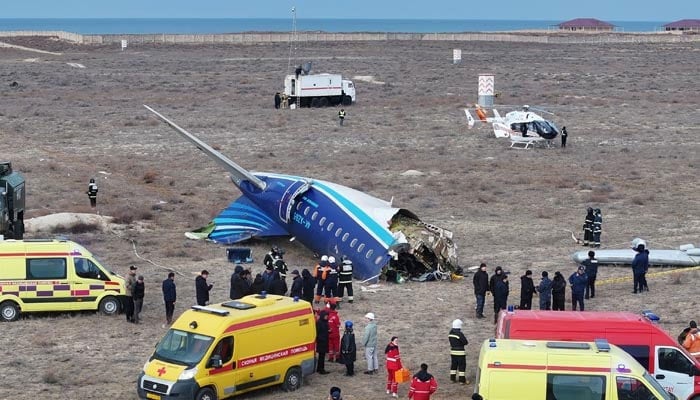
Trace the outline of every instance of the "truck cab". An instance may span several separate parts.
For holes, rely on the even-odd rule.
[[[356,95],[354,83],[350,80],[343,79],[342,82],[342,87],[343,93],[351,98],[353,103],[356,101]]]

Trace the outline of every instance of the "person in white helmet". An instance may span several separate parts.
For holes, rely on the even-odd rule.
[[[459,318],[452,321],[452,328],[449,333],[451,363],[450,372],[450,379],[453,383],[459,381],[460,384],[466,384],[466,356],[465,347],[468,343],[468,341],[461,330],[463,323]]]
[[[377,326],[375,320],[375,313],[370,312],[364,315],[367,322],[367,325],[364,330],[363,339],[363,345],[365,348],[365,356],[367,363],[367,370],[363,373],[370,375],[378,373],[377,337]]]
[[[328,303],[332,301],[333,302],[337,302],[338,273],[338,265],[336,264],[336,260],[334,256],[328,256],[328,264],[327,271],[324,284],[324,301]]]
[[[328,260],[328,255],[323,255],[319,263],[315,266],[313,271],[313,275],[316,280],[316,290],[314,298],[314,303],[318,303],[320,301],[322,293],[324,288],[325,280],[327,274]]]

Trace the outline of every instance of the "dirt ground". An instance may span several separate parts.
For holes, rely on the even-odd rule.
[[[358,102],[347,109],[346,126],[339,128],[336,109],[274,110],[273,96],[288,69],[288,45],[132,46],[122,52],[118,47],[84,47],[43,39],[14,39],[12,43],[63,53],[57,56],[0,48],[0,156],[26,175],[28,217],[64,212],[91,212],[85,190],[91,176],[99,182],[98,211],[122,223],[118,229],[80,233],[60,230],[30,235],[38,238],[62,233],[90,248],[110,268],[124,275],[129,264],[137,264],[147,283],[142,325],[127,324],[122,316],[110,318],[91,313],[26,317],[17,322],[0,324],[0,362],[1,398],[134,399],[138,373],[164,331],[160,285],[169,267],[179,271],[177,314],[194,303],[194,277],[203,268],[210,270],[214,301],[226,301],[233,264],[227,262],[224,246],[185,239],[183,232],[202,226],[240,194],[220,167],[148,114],[141,104],[149,104],[248,169],[260,171],[283,172],[331,181],[362,190],[414,212],[425,220],[453,231],[463,267],[486,262],[491,273],[497,264],[512,272],[510,303],[518,303],[521,274],[531,268],[538,282],[541,270],[574,273],[570,254],[579,249],[566,230],[580,231],[587,206],[600,207],[603,213],[603,248],[623,248],[635,237],[644,237],[653,248],[674,248],[685,243],[700,245],[699,122],[700,44],[641,44],[547,45],[521,43],[449,42],[301,43],[296,54],[314,63],[313,71],[372,77],[384,84],[356,81]],[[356,281],[357,302],[341,307],[341,318],[355,321],[360,334],[364,326],[361,316],[370,310],[378,315],[380,348],[394,335],[400,336],[403,361],[414,372],[422,361],[428,363],[440,386],[435,399],[467,398],[474,387],[449,384],[448,333],[452,319],[461,318],[469,341],[468,374],[473,378],[480,343],[494,334],[491,318],[475,320],[471,274],[461,282],[385,284],[374,293],[361,291]],[[557,114],[550,118],[570,132],[567,149],[510,150],[508,140],[494,138],[488,126],[467,130],[462,107],[477,100],[477,75],[487,71],[496,75],[497,104],[540,106]],[[653,310],[661,316],[661,325],[674,336],[691,319],[698,319],[697,271],[648,276],[651,292],[633,296],[631,279],[600,283],[596,298],[586,303],[587,310]],[[331,385],[341,386],[346,400],[384,397],[384,376],[343,377],[341,366],[331,366],[331,375],[310,377],[300,391],[288,395],[275,388],[244,395],[244,399],[324,399]],[[315,262],[308,250],[285,239],[251,242],[257,272],[271,243],[286,248],[290,268],[310,268]],[[602,267],[598,279],[632,278],[628,268]],[[450,63],[453,48],[462,48],[462,64]],[[418,178],[400,175],[409,168],[426,173]],[[492,316],[491,298],[487,300],[487,318]],[[363,360],[355,368],[364,371]]]

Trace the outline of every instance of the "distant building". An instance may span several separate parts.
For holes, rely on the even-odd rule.
[[[664,25],[665,31],[693,31],[700,32],[700,19],[685,19],[677,21]]]
[[[611,24],[597,19],[589,18],[579,18],[563,22],[557,25],[560,30],[579,31],[591,31],[595,32],[598,31],[609,32],[614,30],[615,26]]]

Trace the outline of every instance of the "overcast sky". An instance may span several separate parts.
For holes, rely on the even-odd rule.
[[[422,19],[494,19],[517,20],[564,20],[581,17],[590,17],[604,20],[627,21],[670,21],[688,18],[700,18],[700,2],[696,0],[514,0],[488,1],[446,0],[418,1],[412,0],[258,0],[121,0],[4,0],[0,9],[0,18],[291,18],[291,8],[295,5],[298,18]]]

